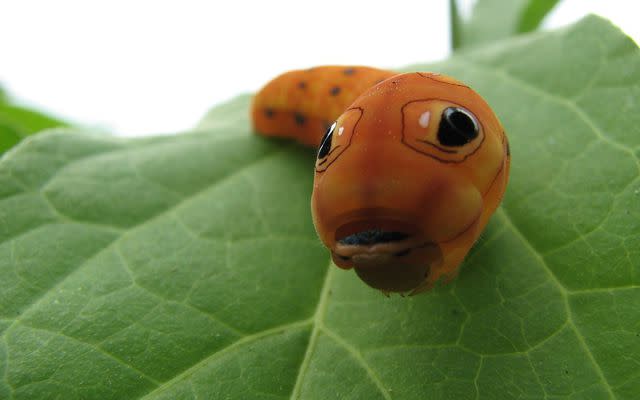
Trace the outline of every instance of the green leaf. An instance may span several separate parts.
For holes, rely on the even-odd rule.
[[[0,155],[7,150],[16,144],[25,137],[46,129],[64,126],[68,124],[62,121],[44,114],[37,111],[3,102],[3,93],[0,93]]]
[[[451,25],[450,35],[451,41],[451,46],[454,50],[459,48],[461,44],[462,27],[464,22],[459,12],[457,0],[449,0],[450,21]]]
[[[314,233],[309,213],[314,151],[252,135],[245,96],[208,115],[199,131],[177,136],[128,141],[72,131],[52,131],[26,140],[0,161],[0,399],[290,399],[490,399],[535,398],[635,399],[640,391],[640,148],[640,53],[632,41],[603,19],[589,17],[569,29],[518,39],[463,54],[433,67],[470,83],[493,105],[509,132],[513,157],[511,181],[503,207],[499,210],[454,283],[413,298],[386,297],[362,284],[352,272],[334,268]]]
[[[5,151],[10,148],[17,144],[25,135],[21,129],[12,124],[0,120],[0,155]]]
[[[66,123],[60,120],[37,111],[23,107],[14,105],[2,104],[4,105],[0,105],[0,117],[4,120],[9,120],[18,125],[28,134],[32,134],[42,130],[66,125]]]
[[[524,33],[533,31],[538,28],[547,14],[553,10],[553,9],[560,0],[529,0],[527,5],[522,11],[518,22],[517,33]]]
[[[474,46],[508,38],[515,35],[535,30],[546,16],[558,2],[558,0],[478,0],[475,5],[469,21],[460,22],[457,13],[452,13],[452,29],[455,29],[457,39],[454,43],[454,48]]]

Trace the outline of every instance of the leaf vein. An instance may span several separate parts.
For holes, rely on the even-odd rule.
[[[144,396],[143,399],[148,398],[153,395],[161,392],[183,378],[192,374],[206,364],[244,345],[254,342],[272,335],[278,334],[285,330],[301,328],[311,324],[313,321],[308,319],[285,324],[256,333],[242,338],[221,349],[209,354],[192,366],[186,370],[166,381],[158,387]]]
[[[590,349],[586,343],[583,336],[580,333],[573,319],[566,289],[555,275],[545,260],[537,250],[533,246],[523,233],[515,224],[507,212],[506,207],[500,207],[505,217],[507,222],[515,233],[538,261],[548,275],[551,280],[558,289],[563,299],[564,306],[568,321],[568,324],[572,329],[578,340],[581,347],[593,365],[597,375],[604,385],[611,398],[615,399],[616,397],[612,391],[611,386],[605,377],[602,369],[595,359]]]
[[[26,324],[23,321],[18,323],[28,329],[46,332],[56,336],[64,337],[76,343],[82,344],[112,360],[119,364],[132,370],[139,374],[143,377],[156,385],[160,385],[160,382],[144,373],[144,372],[129,364],[124,360],[112,354],[107,352],[103,349],[95,345],[94,343],[88,342],[72,336],[70,336],[60,331],[55,331],[42,327],[37,327]]]
[[[124,231],[102,247],[96,250],[93,254],[87,255],[83,262],[79,263],[76,267],[71,269],[54,281],[52,285],[46,288],[23,308],[21,314],[25,314],[35,305],[49,294],[55,288],[61,285],[74,273],[86,265],[88,260],[92,259],[107,249],[111,247],[125,236],[131,232],[142,228],[148,224],[166,215],[170,215],[174,210],[188,202],[202,193],[242,173],[246,170],[274,156],[283,152],[283,150],[267,152],[264,156],[254,160],[243,167],[234,171],[228,175],[209,184],[208,185],[161,212],[148,218],[147,220]],[[10,326],[4,331],[6,332],[10,330],[12,326]]]
[[[362,355],[359,350],[355,349],[353,346],[343,339],[336,333],[324,326],[320,326],[322,331],[339,345],[349,352],[365,371],[371,380],[385,399],[390,400],[392,399],[388,390],[384,386],[382,382],[374,370],[371,368]]]
[[[317,338],[319,334],[321,324],[325,314],[328,303],[328,299],[330,284],[332,277],[332,265],[329,263],[322,288],[320,297],[313,316],[311,320],[313,325],[313,327],[304,357],[300,365],[293,390],[290,397],[291,400],[299,398],[302,387],[302,383],[304,379],[312,356],[315,350]]]

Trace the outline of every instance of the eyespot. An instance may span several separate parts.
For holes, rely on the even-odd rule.
[[[337,122],[333,122],[328,128],[323,137],[317,154],[317,159],[321,159],[325,157],[329,154],[331,147],[332,140],[333,134],[337,125]]]
[[[352,136],[363,113],[362,109],[358,108],[352,108],[347,110],[328,128],[323,137],[318,150],[315,170],[318,173],[324,172],[350,145]]]
[[[482,123],[469,108],[448,100],[438,99],[422,99],[410,101],[402,106],[402,142],[414,150],[425,155],[446,163],[457,163],[462,162],[477,151],[485,140],[485,132]]]
[[[477,137],[479,133],[479,129],[475,119],[467,110],[459,107],[448,107],[443,111],[437,134],[438,140],[443,146],[456,147],[462,146],[470,142]]]

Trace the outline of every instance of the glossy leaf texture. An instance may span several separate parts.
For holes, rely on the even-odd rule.
[[[490,102],[508,130],[513,157],[511,181],[503,207],[497,212],[454,283],[413,298],[386,297],[362,284],[352,272],[334,268],[314,233],[309,214],[314,152],[286,142],[265,140],[252,134],[247,116],[249,97],[242,97],[209,114],[196,131],[176,136],[127,141],[71,131],[54,131],[28,139],[0,161],[0,399],[482,399],[635,399],[640,391],[640,115],[640,53],[632,41],[605,20],[590,17],[565,30],[524,37],[464,53],[441,64],[411,68],[438,70],[468,82]]]
[[[474,5],[472,13],[468,21],[463,19],[457,11],[456,0],[450,0],[452,27],[452,44],[454,48],[476,46],[511,37],[519,34],[533,31],[537,28],[544,18],[557,4],[559,0],[478,0]]]

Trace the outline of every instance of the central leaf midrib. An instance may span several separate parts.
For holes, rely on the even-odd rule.
[[[316,342],[320,329],[320,325],[324,318],[324,317],[328,303],[328,298],[330,283],[332,276],[332,264],[329,262],[321,290],[318,302],[314,314],[311,319],[313,327],[309,337],[309,341],[302,361],[300,365],[294,386],[291,394],[290,399],[295,399],[299,397],[302,386],[307,369],[316,346]]]

